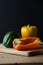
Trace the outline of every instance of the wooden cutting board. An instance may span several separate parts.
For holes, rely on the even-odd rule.
[[[4,44],[0,44],[0,53],[7,53],[16,55],[27,56],[35,56],[33,55],[43,54],[43,45],[40,45],[37,49],[33,50],[23,51],[19,51],[12,48],[7,48],[2,45]]]

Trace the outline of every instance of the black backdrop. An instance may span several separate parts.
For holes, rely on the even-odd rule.
[[[0,0],[0,42],[2,42],[3,37],[6,32],[13,30],[17,30],[17,31],[21,29],[19,28],[23,25],[28,25],[26,24],[34,25],[38,26],[38,35],[43,41],[43,1],[41,0]]]

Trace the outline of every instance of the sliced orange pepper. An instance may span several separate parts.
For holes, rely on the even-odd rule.
[[[23,42],[25,43],[23,44],[17,44],[15,47],[13,44],[13,48],[17,50],[29,50],[34,49],[38,47],[40,45],[41,41],[39,38],[30,37],[28,38],[23,38],[19,39]]]

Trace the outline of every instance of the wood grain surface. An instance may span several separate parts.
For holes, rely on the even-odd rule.
[[[23,50],[25,51],[19,51],[12,48],[8,48],[4,47],[1,43],[0,46],[0,53],[7,53],[17,55],[28,56],[32,56],[42,54],[43,56],[43,45],[40,45],[37,49],[33,50],[27,50],[29,51]]]
[[[11,54],[3,52],[3,54],[0,50],[0,65],[35,65],[33,64],[37,65],[35,64],[39,65],[43,65],[43,54],[41,54],[30,56],[26,56],[15,54]],[[5,50],[5,48],[1,43],[0,45],[0,49],[2,49],[4,47]],[[38,47],[42,49],[42,46]],[[35,51],[35,50],[34,49],[34,51]],[[21,51],[20,50],[20,52],[21,52]],[[23,52],[24,52],[24,51],[23,50]],[[29,52],[29,51],[28,50],[28,52]],[[32,51],[31,52],[32,54]],[[26,51],[26,53],[27,53],[27,52]]]

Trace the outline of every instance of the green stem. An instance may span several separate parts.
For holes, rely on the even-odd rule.
[[[27,27],[30,27],[30,25],[27,25]]]

